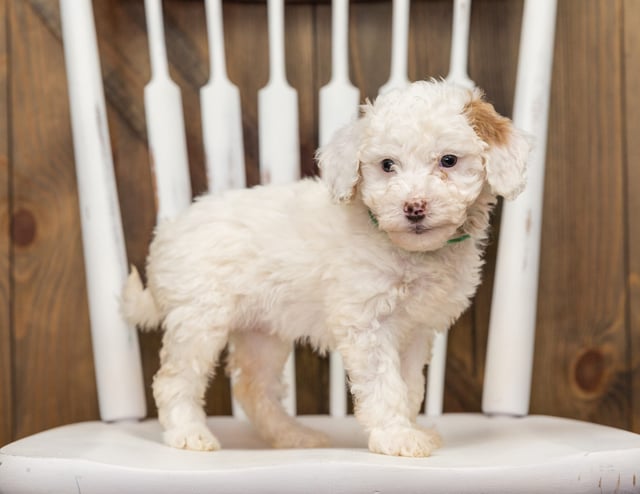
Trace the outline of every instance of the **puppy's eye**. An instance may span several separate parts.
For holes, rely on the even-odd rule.
[[[393,171],[393,167],[396,163],[391,159],[386,159],[382,160],[381,164],[382,170],[388,173],[392,171]]]
[[[458,158],[454,155],[448,154],[443,156],[442,156],[440,160],[440,165],[444,168],[450,168],[456,165]]]

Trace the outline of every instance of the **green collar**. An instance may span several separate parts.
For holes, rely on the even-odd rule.
[[[372,224],[377,228],[379,228],[379,224],[377,219],[373,214],[370,209],[367,209],[368,213],[370,219]]]
[[[471,238],[470,234],[463,234],[459,236],[452,238],[447,241],[447,244],[453,244],[461,242],[470,238]]]
[[[445,243],[450,244],[454,244],[459,243],[472,237],[468,234],[463,234],[459,236],[450,239]],[[373,214],[370,209],[367,209],[369,216],[370,219],[372,223],[375,227],[379,228],[379,224],[377,219]]]

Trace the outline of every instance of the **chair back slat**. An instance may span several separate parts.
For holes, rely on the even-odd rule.
[[[94,359],[100,415],[103,420],[108,421],[143,418],[146,413],[142,367],[136,331],[125,323],[118,308],[119,295],[127,274],[127,264],[124,240],[114,174],[102,79],[100,68],[91,0],[60,0],[60,9],[70,104],[76,170],[81,217],[86,278]]]
[[[392,7],[392,33],[391,60],[390,75],[388,80],[379,90],[379,94],[382,94],[391,90],[391,89],[404,87],[410,83],[408,75],[408,48],[409,26],[410,0],[393,0]]]
[[[348,36],[349,14],[349,0],[332,0],[332,9],[331,78],[328,84],[321,88],[319,94],[319,145],[323,146],[327,144],[335,131],[357,117],[360,100],[360,91],[351,82],[349,78],[349,45]]]
[[[498,251],[490,320],[482,408],[485,413],[515,415],[527,415],[529,407],[536,319],[539,262],[548,114],[556,14],[556,0],[525,0],[517,74],[513,117],[516,126],[532,134],[535,140],[527,171],[528,183],[523,193],[514,201],[505,203],[502,214]]]
[[[474,82],[467,76],[469,34],[470,26],[471,0],[454,0],[453,7],[453,19],[450,64],[449,72],[446,79],[451,82],[462,86],[471,88],[475,86]],[[429,416],[437,416],[443,414],[446,362],[448,337],[446,332],[436,334],[433,344],[431,361],[428,367],[427,382],[425,397],[425,413]]]
[[[269,72],[269,83],[258,92],[258,120],[260,174],[262,183],[282,184],[297,180],[300,176],[300,159],[297,91],[289,85],[286,78],[285,69],[284,36],[284,0],[268,0]]]
[[[210,74],[208,82],[200,89],[203,141],[205,153],[208,192],[217,194],[228,190],[246,187],[246,173],[242,121],[242,110],[239,88],[228,79],[225,53],[223,15],[221,0],[205,0],[205,9],[208,40]],[[241,419],[247,418],[241,407],[232,396],[231,401],[232,416]],[[236,380],[232,374],[231,381]]]
[[[300,178],[300,153],[297,91],[290,86],[287,80],[285,68],[285,33],[284,0],[267,0],[268,16],[269,60],[269,80],[266,86],[260,90],[258,95],[259,137],[259,161],[261,181],[264,184],[280,184],[292,182]],[[284,374],[284,382],[288,390],[284,403],[286,409],[293,416],[296,412],[295,354],[292,350],[285,365]]]
[[[319,94],[319,141],[320,147],[326,145],[332,136],[340,127],[357,118],[360,99],[360,92],[351,82],[349,78],[349,47],[348,36],[349,14],[349,0],[332,0],[332,9],[331,78],[328,84],[322,87]],[[338,417],[345,416],[347,412],[347,402],[346,379],[343,361],[338,352],[331,352],[329,358],[329,414]]]
[[[471,0],[454,0],[451,48],[449,73],[445,79],[465,87],[472,88],[476,84],[468,77],[468,52],[471,10]]]
[[[221,0],[205,0],[209,48],[210,70],[209,81],[200,91],[202,122],[208,186],[208,190],[213,193],[218,193],[229,189],[244,188],[246,184],[245,162],[242,123],[241,102],[239,89],[227,77]]]
[[[427,377],[425,397],[425,415],[430,416],[440,416],[443,412],[446,363],[447,346],[448,338],[446,332],[437,334],[433,342],[432,355],[427,371]]]
[[[151,81],[145,86],[144,93],[145,110],[151,168],[154,177],[157,206],[157,222],[174,217],[188,207],[192,200],[181,93],[179,88],[170,78],[166,53],[161,0],[145,0],[145,8],[151,64]]]

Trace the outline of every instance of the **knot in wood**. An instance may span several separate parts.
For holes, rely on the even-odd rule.
[[[599,394],[606,385],[606,374],[607,366],[605,354],[600,348],[590,348],[584,350],[580,353],[575,361],[573,376],[574,383],[582,393],[591,396]]]
[[[36,237],[37,227],[36,219],[31,211],[24,209],[20,209],[12,215],[11,232],[12,240],[15,245],[21,247],[26,247],[33,243]]]

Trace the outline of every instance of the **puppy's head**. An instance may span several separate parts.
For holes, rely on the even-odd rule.
[[[511,199],[518,195],[525,185],[525,166],[530,147],[528,138],[513,126],[510,120],[497,114],[492,105],[483,100],[481,91],[462,88],[446,82],[422,81],[378,97],[374,104],[363,105],[361,118],[339,130],[327,146],[320,149],[317,156],[321,173],[336,201],[343,202],[361,200],[382,230],[400,247],[412,251],[426,251],[440,248],[466,229],[480,204],[486,211],[496,194]]]

